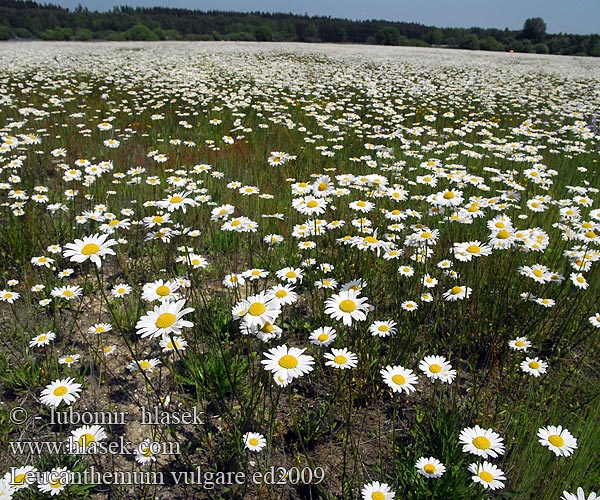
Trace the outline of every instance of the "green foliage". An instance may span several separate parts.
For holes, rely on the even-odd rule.
[[[388,45],[395,46],[400,45],[400,41],[401,35],[397,28],[393,27],[385,27],[380,29],[377,33],[375,37],[376,43],[382,45]]]
[[[475,50],[501,51],[506,49],[518,52],[537,52],[537,44],[546,43],[550,54],[583,54],[598,57],[600,53],[600,43],[597,35],[551,35],[546,33],[546,25],[542,18],[529,18],[525,22],[522,30],[514,31],[491,28],[439,28],[413,23],[377,20],[357,21],[307,15],[205,11],[164,8],[117,7],[108,12],[91,12],[84,8],[70,12],[60,7],[16,0],[1,0],[0,15],[11,36],[22,38],[36,37],[46,40],[89,40],[88,32],[79,39],[77,34],[79,29],[92,31],[92,39],[107,39],[112,41],[135,40],[177,40],[198,41],[219,40],[316,42],[422,46],[439,45]],[[1,30],[0,37],[6,39],[6,30]],[[70,33],[61,30],[70,29]]]
[[[522,37],[530,40],[534,43],[542,42],[546,35],[546,24],[544,20],[538,16],[534,18],[529,18],[525,21],[522,32]]]
[[[86,28],[78,28],[75,33],[74,36],[74,40],[79,41],[90,41],[93,39],[93,35],[92,31]]]

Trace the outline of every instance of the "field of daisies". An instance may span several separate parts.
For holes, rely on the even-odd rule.
[[[600,325],[600,129],[600,62],[594,59],[403,48],[235,43],[3,43],[0,47],[0,498],[182,499],[479,499],[594,500],[600,487],[600,364],[598,356]],[[271,480],[253,480],[271,470]]]

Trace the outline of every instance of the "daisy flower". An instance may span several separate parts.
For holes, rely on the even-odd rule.
[[[233,309],[233,315],[239,317],[249,326],[254,326],[259,328],[268,322],[274,323],[276,319],[281,313],[280,301],[265,292],[260,293],[249,297],[238,302]]]
[[[68,445],[72,453],[77,454],[86,453],[90,448],[90,444],[92,447],[92,452],[94,445],[91,444],[105,439],[107,435],[103,428],[98,425],[85,425],[72,431],[68,441]]]
[[[545,361],[539,359],[538,357],[532,358],[527,357],[525,361],[521,362],[520,367],[523,371],[534,376],[535,377],[539,377],[541,374],[546,373],[548,365]]]
[[[190,192],[188,191],[183,191],[174,193],[170,196],[162,200],[157,202],[158,206],[167,210],[170,212],[180,209],[186,214],[187,209],[186,205],[190,205],[192,207],[196,206],[196,202],[191,198],[189,198]]]
[[[587,496],[582,488],[578,487],[576,494],[567,492],[568,491],[563,491],[563,495],[560,500],[595,500],[599,498],[598,493],[591,492],[589,496]]]
[[[328,346],[333,342],[336,337],[336,330],[330,327],[326,326],[315,329],[315,330],[310,333],[309,339],[310,343],[315,345],[322,346]]]
[[[401,307],[403,310],[408,311],[414,311],[418,309],[418,304],[414,301],[409,300],[407,301],[402,302]]]
[[[59,298],[63,298],[66,300],[73,300],[79,297],[83,294],[83,289],[78,286],[67,285],[62,287],[55,287],[51,292],[51,296]]]
[[[261,364],[263,364],[265,369],[271,371],[275,376],[279,376],[286,380],[290,380],[294,378],[299,377],[313,370],[314,359],[310,356],[302,354],[307,350],[294,347],[288,348],[285,344],[271,349],[265,353],[266,359],[261,360]]]
[[[137,334],[144,338],[149,336],[153,338],[169,333],[180,334],[183,327],[193,327],[193,323],[182,319],[183,316],[194,311],[194,308],[183,308],[186,300],[183,299],[175,302],[167,302],[154,307],[154,311],[149,311],[146,315],[142,316],[136,325]]]
[[[443,297],[448,301],[453,301],[462,300],[469,297],[472,291],[471,287],[461,286],[455,286],[443,293]]]
[[[555,456],[570,456],[578,446],[577,439],[573,437],[571,433],[567,429],[563,429],[562,426],[547,426],[539,429],[537,433],[540,442],[543,446],[547,447],[557,455]]]
[[[63,401],[68,406],[79,398],[82,384],[76,383],[73,378],[68,378],[64,379],[59,379],[46,386],[46,387],[41,394],[41,402],[49,406],[56,407]]]
[[[369,330],[372,336],[387,337],[393,335],[397,332],[397,323],[393,320],[388,320],[384,321],[376,321],[370,325]]]
[[[59,495],[60,493],[72,479],[73,473],[65,468],[52,468],[50,472],[45,472],[42,474],[38,484],[38,489],[44,493],[50,493],[51,496]]]
[[[595,315],[589,318],[589,321],[594,327],[599,328],[600,328],[600,313],[596,313]]]
[[[96,323],[88,328],[88,333],[93,334],[100,334],[105,333],[112,330],[112,325],[111,325],[107,323]]]
[[[245,281],[244,277],[240,274],[230,273],[225,276],[222,283],[226,288],[233,289],[238,287],[244,285]]]
[[[384,381],[394,392],[400,392],[404,391],[407,394],[416,390],[414,386],[418,383],[418,379],[412,370],[397,365],[395,366],[388,366],[380,371]]]
[[[445,357],[439,356],[426,356],[419,364],[419,369],[428,377],[433,381],[437,379],[447,383],[451,383],[456,375],[456,370],[453,370],[451,366],[447,361]]]
[[[175,351],[175,350],[182,351],[187,347],[188,343],[183,337],[179,336],[163,335],[159,343],[160,346],[165,353]]]
[[[490,457],[494,458],[504,453],[503,439],[491,429],[482,429],[477,425],[472,428],[466,428],[461,431],[459,438],[460,443],[463,444],[462,452],[468,452],[484,458]]]
[[[132,289],[128,284],[119,283],[114,286],[113,287],[110,292],[113,297],[118,298],[122,297],[131,293]]]
[[[179,286],[178,282],[174,280],[164,281],[160,279],[151,283],[146,283],[142,289],[142,299],[149,302],[159,301],[163,302],[176,300],[181,297],[175,292],[178,290]]]
[[[262,434],[254,432],[248,432],[243,435],[243,441],[246,449],[252,451],[259,452],[267,445],[265,437]]]
[[[50,331],[40,334],[35,337],[33,337],[29,343],[29,347],[38,347],[47,345],[51,344],[49,343],[56,338],[56,333]]]
[[[427,478],[437,478],[442,476],[446,472],[446,467],[438,460],[433,457],[426,458],[422,457],[417,460],[415,466],[419,474]]]
[[[357,358],[356,354],[352,352],[345,348],[341,349],[337,349],[333,348],[330,353],[325,353],[324,356],[328,361],[325,362],[325,365],[340,369],[349,369],[357,367]]]
[[[499,489],[504,487],[504,483],[502,481],[506,481],[503,471],[494,465],[486,461],[482,464],[474,463],[468,466],[469,471],[473,473],[472,480],[477,483],[481,484],[485,489],[489,488],[493,490]]]
[[[77,354],[68,354],[70,355],[65,355],[60,357],[58,361],[60,365],[61,364],[65,364],[69,367],[76,362],[81,358],[81,355]]]
[[[135,452],[135,459],[137,463],[144,464],[156,461],[156,452],[160,447],[159,443],[154,442],[147,438],[140,443],[136,448]]]
[[[361,491],[362,496],[363,500],[393,500],[395,497],[395,492],[391,490],[388,484],[375,481],[374,482],[368,483],[364,485]]]
[[[157,366],[161,364],[161,361],[157,359],[143,359],[138,361],[136,360],[133,361],[125,367],[132,372],[139,371],[143,371],[148,373],[152,373]]]
[[[94,234],[81,239],[77,239],[72,243],[67,243],[63,252],[63,256],[70,259],[71,261],[81,263],[89,259],[89,260],[94,263],[100,268],[102,263],[101,258],[107,255],[115,255],[115,253],[110,247],[117,244],[117,240],[109,239],[107,234]]]
[[[15,300],[19,299],[20,295],[19,293],[6,290],[2,290],[1,292],[0,290],[0,301],[5,302],[7,302],[11,304],[15,302]]]
[[[276,276],[281,280],[290,283],[294,284],[297,282],[302,282],[303,276],[303,271],[298,268],[286,267],[276,272]]]
[[[4,491],[4,494],[8,496],[21,489],[26,488],[34,483],[37,473],[37,469],[29,464],[18,468],[11,468],[11,470],[4,475],[3,479],[5,483],[4,486],[7,486],[14,491]],[[2,487],[0,484],[0,493],[2,492]],[[0,499],[3,498],[2,494],[0,494]]]
[[[514,350],[526,352],[531,345],[532,345],[530,341],[525,337],[518,337],[508,342],[509,343],[509,347]]]
[[[362,321],[366,320],[367,312],[371,305],[366,303],[367,298],[363,298],[358,296],[360,292],[349,290],[333,295],[325,301],[325,313],[335,320],[342,320],[346,326],[351,326],[353,320],[358,321]]]

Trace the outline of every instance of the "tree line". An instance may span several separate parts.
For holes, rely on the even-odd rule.
[[[327,17],[277,13],[253,12],[205,11],[160,7],[147,8],[119,6],[107,12],[90,11],[81,5],[72,11],[63,7],[26,0],[0,0],[0,40],[18,39],[67,40],[83,41],[102,40],[116,41],[139,40],[154,41],[169,40],[206,41],[214,40],[318,42],[418,46],[440,46],[473,50],[525,52],[530,53],[593,56],[600,57],[600,35],[548,34],[543,18],[530,18],[525,21],[522,30],[470,28],[441,28],[414,23],[377,20],[357,21]]]

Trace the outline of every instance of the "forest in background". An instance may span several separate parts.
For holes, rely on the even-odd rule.
[[[121,41],[150,41],[173,40],[198,41],[226,40],[231,41],[266,41],[321,43],[342,43],[417,46],[440,46],[459,49],[587,56],[600,57],[600,35],[552,34],[547,33],[545,21],[540,17],[525,19],[522,30],[470,28],[442,28],[415,23],[378,20],[364,20],[358,21],[328,17],[278,13],[250,12],[206,11],[161,7],[146,8],[119,6],[107,12],[91,11],[81,6],[73,10],[49,4],[17,0],[0,0],[0,40],[25,39],[89,41],[96,40]]]

